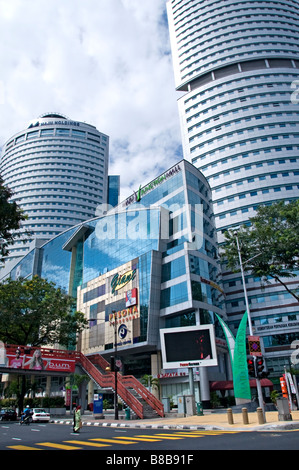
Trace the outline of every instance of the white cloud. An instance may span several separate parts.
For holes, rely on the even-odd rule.
[[[165,11],[165,0],[0,0],[0,27],[2,39],[0,49],[1,80],[0,93],[0,146],[15,133],[25,128],[29,121],[46,112],[53,111],[61,113],[75,120],[84,121],[96,126],[98,130],[110,136],[110,174],[121,174],[122,197],[125,197],[140,184],[146,183],[183,157],[177,153],[181,142],[177,104]]]

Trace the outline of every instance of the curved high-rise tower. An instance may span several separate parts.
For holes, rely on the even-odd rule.
[[[82,122],[74,121],[60,114],[50,113],[31,121],[27,128],[19,132],[8,140],[3,147],[0,166],[0,171],[5,184],[14,192],[13,198],[24,210],[29,219],[23,223],[21,232],[27,230],[31,232],[31,237],[22,236],[10,249],[10,254],[7,263],[16,261],[26,253],[32,240],[37,239],[44,241],[52,238],[66,229],[95,216],[95,211],[98,204],[107,202],[107,192],[109,140],[107,135],[100,132],[93,126]]]
[[[223,232],[228,228],[238,227],[255,215],[258,204],[270,204],[279,200],[290,201],[298,197],[299,175],[299,0],[293,0],[216,0],[168,0],[167,5],[176,87],[181,94],[178,100],[183,142],[184,156],[203,172],[211,186],[219,244],[224,241]],[[299,313],[299,303],[279,285],[272,283],[261,289],[260,280],[245,276],[255,334],[262,336],[269,369],[275,373],[282,370],[285,363],[289,366],[290,346],[293,340],[298,339]],[[245,310],[243,287],[240,274],[223,272],[227,309],[231,322],[237,325]]]

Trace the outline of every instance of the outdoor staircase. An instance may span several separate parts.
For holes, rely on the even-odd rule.
[[[136,416],[141,419],[160,417],[164,417],[164,408],[162,403],[151,393],[132,375],[123,376],[119,373],[117,373],[117,394],[124,404],[129,407]],[[86,357],[81,353],[75,352],[76,362],[93,381],[102,388],[115,390],[115,372],[105,370],[110,367],[110,364],[101,356],[97,354]]]

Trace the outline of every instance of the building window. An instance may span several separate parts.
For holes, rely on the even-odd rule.
[[[188,293],[187,284],[186,282],[182,282],[182,283],[172,286],[161,291],[161,309],[165,308],[184,302],[188,300]]]

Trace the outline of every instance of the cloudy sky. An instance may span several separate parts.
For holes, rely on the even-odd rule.
[[[141,184],[145,184],[182,158],[180,130],[177,103],[178,95],[175,90],[166,14],[166,0],[0,0],[0,147],[15,133],[27,127],[29,121],[47,112],[58,112],[74,120],[85,121],[110,137],[110,174],[121,174],[122,200]]]

